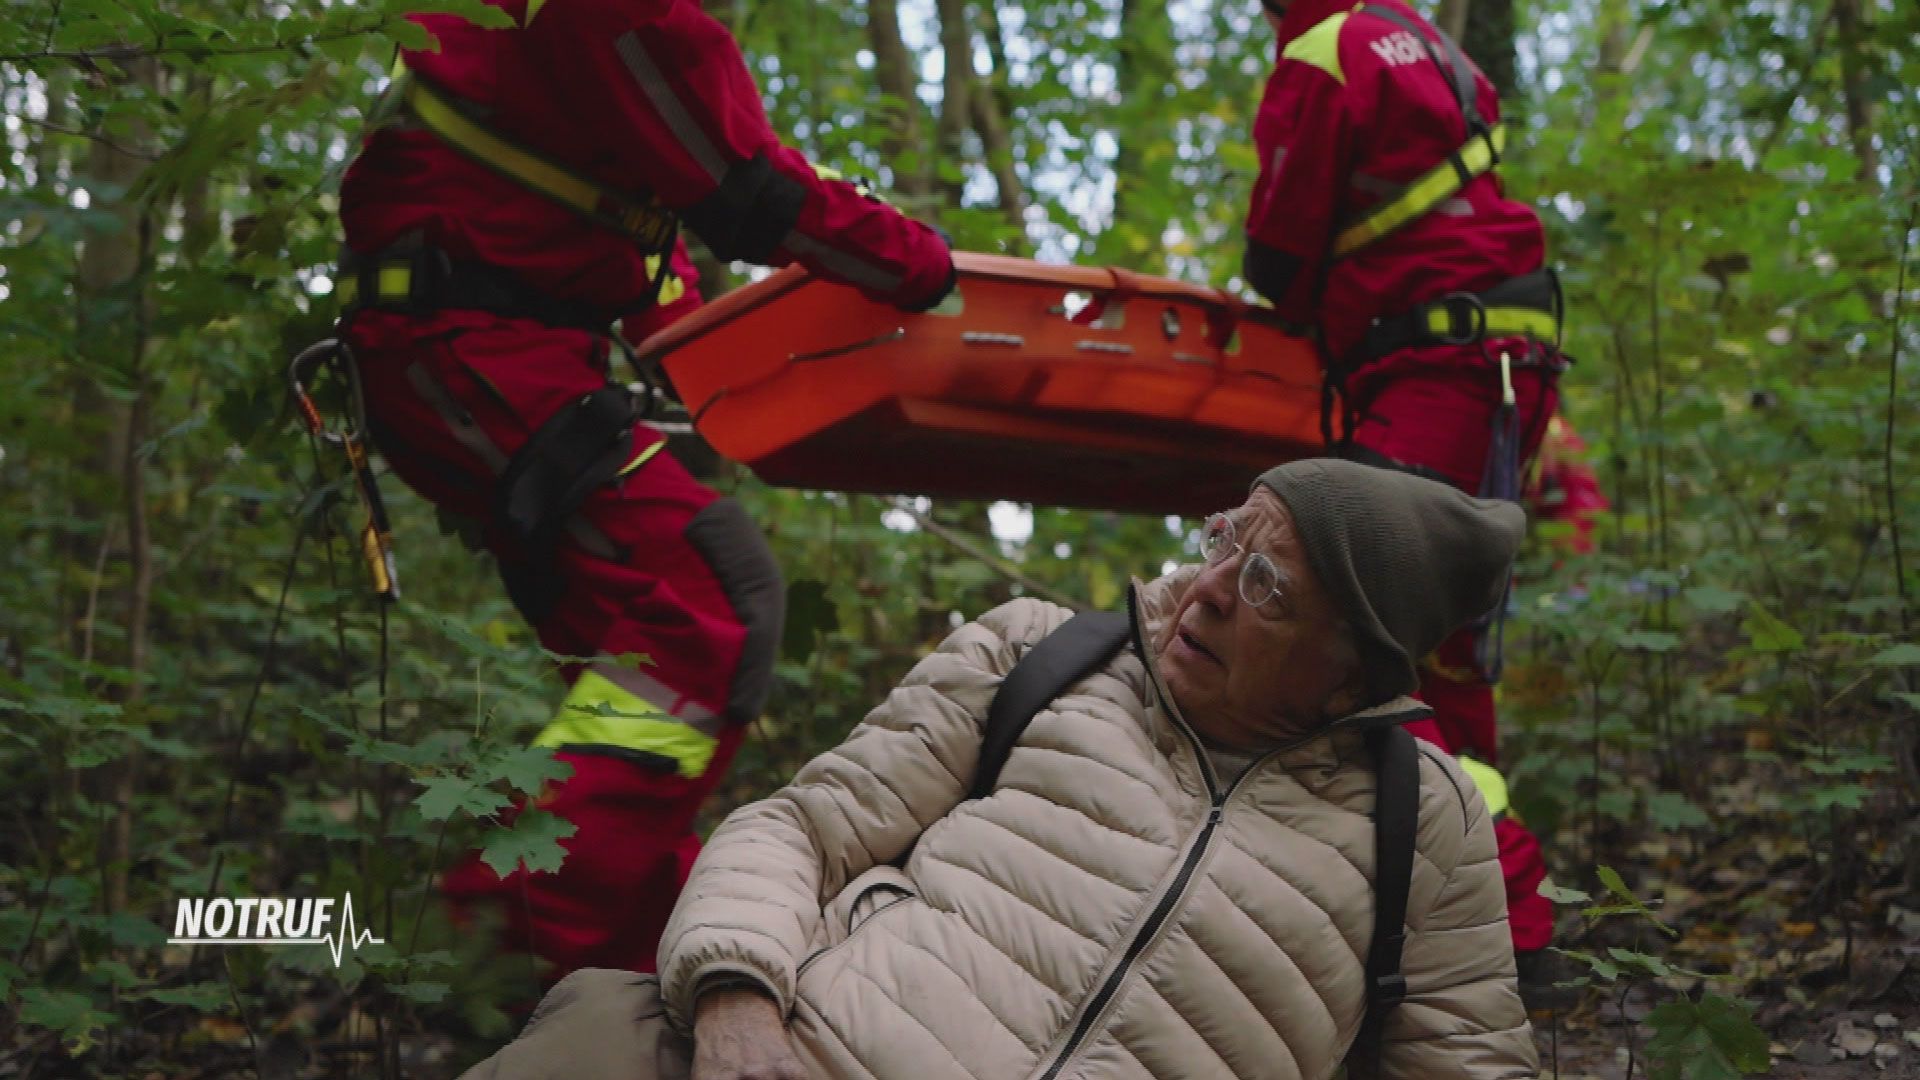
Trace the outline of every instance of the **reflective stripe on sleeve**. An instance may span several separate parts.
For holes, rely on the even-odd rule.
[[[782,241],[782,246],[795,255],[813,259],[844,282],[878,293],[890,294],[898,290],[903,283],[903,277],[849,252],[832,247],[821,241],[795,230]]]
[[[532,742],[537,747],[601,746],[626,750],[670,762],[678,774],[689,779],[704,775],[715,753],[721,720],[710,711],[684,699],[642,672],[602,662],[581,673],[565,698],[555,719]],[[676,699],[680,702],[677,716],[670,707]]]
[[[628,31],[616,40],[615,49],[649,101],[665,122],[683,149],[691,156],[717,185],[728,171],[726,163],[705,132],[674,92],[660,68],[646,51],[635,31]]]
[[[1473,136],[1455,155],[1411,183],[1399,197],[1375,208],[1359,221],[1341,231],[1335,239],[1333,249],[1336,257],[1346,256],[1388,235],[1450,199],[1474,179],[1490,171],[1504,150],[1506,135],[1505,125],[1496,125],[1486,137]]]
[[[1493,767],[1470,756],[1462,755],[1456,759],[1481,793],[1493,817],[1498,818],[1505,815],[1510,807],[1507,785],[1501,773]]]

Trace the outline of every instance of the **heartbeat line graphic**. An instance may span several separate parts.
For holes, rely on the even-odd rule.
[[[327,944],[336,968],[340,965],[344,949],[350,948],[356,952],[366,944],[385,944],[385,940],[374,936],[371,930],[361,931],[356,927],[353,914],[352,896],[349,892],[344,898],[340,925],[337,933],[324,935],[320,939]]]
[[[385,945],[385,938],[376,937],[370,929],[360,929],[355,921],[352,893],[343,896],[338,929],[329,930],[331,899],[316,901],[243,900],[181,901],[175,936],[167,938],[169,944],[214,945],[325,945],[337,969],[346,953],[371,945]],[[304,904],[298,930],[293,934],[274,934],[270,936],[247,936],[248,918],[256,905],[262,909],[258,929],[280,931],[281,907],[284,903],[288,929],[293,929],[293,904]],[[225,930],[232,925],[231,913],[239,910],[241,936],[226,936]],[[216,911],[228,915],[215,931],[212,920]]]

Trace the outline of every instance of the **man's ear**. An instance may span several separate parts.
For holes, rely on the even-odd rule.
[[[1347,679],[1327,698],[1328,720],[1340,719],[1368,707],[1365,673],[1355,649],[1347,652],[1346,658],[1349,664]]]
[[[1328,720],[1336,720],[1360,711],[1364,707],[1365,697],[1363,685],[1359,679],[1355,678],[1335,691],[1328,699]]]

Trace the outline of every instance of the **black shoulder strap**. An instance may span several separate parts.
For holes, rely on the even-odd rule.
[[[1411,881],[1420,788],[1418,752],[1413,735],[1397,725],[1369,730],[1366,737],[1377,767],[1375,891],[1375,922],[1366,968],[1368,995],[1367,1009],[1354,1049],[1360,1077],[1377,1077],[1386,1015],[1406,997],[1406,985],[1402,969],[1406,913]]]
[[[1444,59],[1424,28],[1398,11],[1383,5],[1365,4],[1362,11],[1393,23],[1412,34],[1420,43],[1451,87],[1466,123],[1468,139],[1485,132],[1487,127],[1477,108],[1477,87],[1472,66],[1460,48],[1445,32],[1433,26],[1432,33],[1439,38],[1447,53]]]
[[[977,800],[991,793],[1011,750],[1030,721],[1058,695],[1087,676],[1116,653],[1129,639],[1132,621],[1124,612],[1079,612],[1028,650],[1003,680],[991,704],[985,728],[979,762],[968,798]]]

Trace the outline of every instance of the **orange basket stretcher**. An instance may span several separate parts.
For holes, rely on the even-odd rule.
[[[932,312],[907,315],[791,266],[723,297],[645,341],[636,352],[641,364],[661,363],[706,441],[771,484],[804,488],[1025,502],[1134,512],[1197,515],[1240,504],[1254,476],[1278,463],[1319,452],[1319,364],[1311,343],[1286,334],[1267,311],[1210,288],[1116,270],[1054,265],[974,253],[956,253],[956,294]]]

